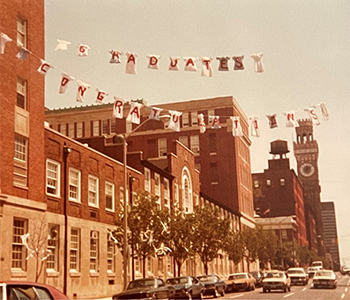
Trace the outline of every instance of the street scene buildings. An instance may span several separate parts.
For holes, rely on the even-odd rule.
[[[268,161],[269,167],[261,173],[251,174],[249,128],[248,119],[233,96],[200,99],[156,105],[163,110],[160,120],[151,120],[149,107],[143,102],[140,125],[129,122],[125,117],[131,109],[130,103],[124,105],[124,117],[120,119],[113,117],[113,103],[50,110],[45,107],[44,76],[38,72],[38,57],[16,57],[19,48],[27,49],[44,58],[44,1],[36,1],[33,7],[28,1],[1,3],[1,31],[5,31],[17,43],[7,43],[5,52],[1,54],[0,113],[0,279],[39,281],[55,286],[71,297],[90,298],[94,295],[107,296],[122,290],[126,280],[146,275],[166,278],[173,276],[178,270],[171,255],[147,258],[144,271],[141,259],[131,259],[116,246],[110,233],[119,229],[116,222],[125,207],[131,207],[135,193],[145,191],[157,197],[158,209],[179,207],[186,213],[192,213],[196,206],[208,204],[219,209],[222,218],[229,219],[232,231],[239,232],[258,227],[275,232],[280,241],[305,246],[322,257],[327,254],[335,269],[340,267],[333,203],[321,205],[317,163],[319,151],[310,120],[302,120],[296,130],[297,140],[293,145],[298,167],[297,174],[289,165],[287,142],[280,140],[271,142],[272,159]],[[229,273],[259,269],[259,261],[255,260],[248,265],[244,259],[235,264],[223,251],[209,265],[209,271],[226,278]],[[197,256],[186,261],[181,269],[182,274],[200,275],[206,271]],[[179,132],[169,129],[169,111],[181,111]],[[30,236],[35,236],[38,244],[43,245],[40,259],[33,259],[34,249],[27,242]],[[232,135],[232,117],[239,117],[243,136]],[[207,131],[200,133],[199,114],[203,116]],[[288,264],[297,263],[293,249]],[[128,257],[127,268],[133,272],[125,273],[124,257]]]

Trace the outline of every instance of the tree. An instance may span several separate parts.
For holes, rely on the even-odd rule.
[[[243,240],[241,234],[241,232],[233,232],[231,230],[229,234],[225,240],[224,250],[228,255],[229,260],[232,260],[235,265],[237,265],[243,259],[244,255],[244,247]]]
[[[268,263],[274,260],[277,250],[277,246],[278,240],[276,235],[275,232],[268,230],[264,230],[261,226],[257,226],[259,227],[256,227],[256,233],[259,239],[258,242],[259,242],[258,251],[258,257],[262,268],[265,268]]]
[[[245,250],[244,254],[244,258],[245,256],[248,267],[248,272],[250,268],[250,263],[255,261],[258,259],[258,255],[260,246],[259,238],[260,240],[260,238],[257,233],[257,229],[255,228],[245,228],[242,232],[242,239]]]
[[[220,218],[219,208],[212,208],[212,206],[206,204],[203,206],[197,206],[193,215],[194,217],[193,249],[194,249],[196,254],[198,254],[204,266],[205,272],[207,275],[208,271],[208,263],[214,260],[218,255],[219,250],[223,249],[225,244],[223,242],[228,235],[230,229],[229,224],[229,220]]]
[[[37,282],[42,272],[44,265],[46,259],[47,259],[51,252],[48,248],[48,228],[45,216],[42,216],[38,221],[34,221],[31,226],[29,232],[21,236],[22,242],[28,251],[28,255],[27,259],[33,258],[36,260],[35,273],[35,282]]]

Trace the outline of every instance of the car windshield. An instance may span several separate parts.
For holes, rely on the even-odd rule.
[[[315,274],[318,276],[332,277],[333,276],[333,272],[329,271],[319,271]]]
[[[284,274],[280,272],[270,272],[272,273],[267,273],[266,277],[269,278],[283,278],[284,276]]]
[[[151,287],[155,286],[155,280],[153,279],[145,279],[143,280],[138,280],[130,282],[127,288],[128,290],[136,288],[145,287]]]
[[[216,280],[216,277],[214,276],[210,276],[210,275],[208,276],[198,276],[198,278],[201,282],[214,281]]]
[[[301,270],[288,270],[287,273],[290,274],[303,274],[305,273]]]
[[[238,274],[234,275],[231,275],[229,276],[229,280],[239,279],[243,279],[247,278],[245,274]]]
[[[169,284],[173,285],[178,284],[184,284],[189,282],[189,278],[185,277],[179,277],[177,278],[173,278],[167,279],[166,283]]]

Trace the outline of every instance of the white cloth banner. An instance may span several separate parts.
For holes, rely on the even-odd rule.
[[[240,117],[236,116],[231,116],[230,118],[232,122],[232,135],[235,136],[243,136],[242,126],[241,125],[240,121]]]
[[[315,107],[314,106],[312,107],[306,107],[305,110],[306,111],[309,113],[309,116],[312,121],[313,125],[320,125],[320,122],[318,116],[315,111]]]
[[[54,50],[56,51],[61,50],[66,50],[68,49],[68,45],[69,45],[72,43],[64,40],[57,39],[58,44]]]
[[[178,63],[180,59],[180,57],[171,56],[170,59],[170,61],[169,70],[178,71],[179,69]]]
[[[157,70],[159,69],[159,65],[158,65],[160,57],[159,55],[147,55],[147,57],[149,61],[148,67],[149,69],[153,69]]]
[[[217,60],[219,60],[219,65],[218,70],[221,71],[229,71],[228,65],[228,61],[231,59],[228,57],[217,57]]]
[[[82,57],[84,56],[88,56],[88,50],[91,49],[89,46],[81,44],[78,44],[77,47],[78,47],[78,51],[77,55]]]
[[[102,104],[105,97],[106,97],[110,94],[108,93],[98,89],[96,89],[97,93],[96,99],[96,103]]]
[[[253,58],[255,65],[255,71],[259,73],[264,72],[264,70],[261,60],[263,56],[263,54],[261,53],[257,54],[254,54],[250,56]]]
[[[13,40],[5,34],[1,32],[0,35],[0,54],[4,54],[5,46],[7,42],[11,42]]]
[[[64,73],[61,73],[62,77],[59,89],[59,93],[62,94],[64,94],[66,91],[68,84],[70,81],[74,80],[74,77],[71,76],[66,73],[62,72]]]
[[[114,96],[114,100],[115,100],[113,108],[113,117],[120,119],[123,119],[123,111],[124,103],[125,101],[119,98]]]
[[[221,128],[220,119],[219,121],[220,117],[218,116],[209,116],[209,122],[212,128],[215,129],[219,129]]]
[[[234,56],[233,59],[235,62],[234,66],[234,70],[244,70],[243,60],[244,56],[245,55],[240,55],[242,56]]]
[[[109,53],[111,54],[111,58],[109,62],[112,63],[118,64],[121,63],[120,58],[120,56],[122,53],[116,50],[110,50]]]
[[[295,116],[295,111],[288,111],[284,113],[286,117],[286,127],[299,127],[299,124]]]
[[[200,129],[200,133],[205,133],[206,131],[206,125],[204,120],[204,116],[202,113],[198,115],[198,122]]]
[[[51,68],[52,68],[52,65],[51,65],[45,61],[41,59],[41,64],[39,68],[38,67],[38,72],[44,75],[46,75],[47,71]]]
[[[199,59],[202,61],[202,72],[201,76],[213,77],[213,69],[211,64],[212,58],[207,57],[203,57]]]
[[[169,121],[168,128],[178,132],[180,131],[180,117],[182,114],[182,112],[173,111],[169,111],[170,115],[171,116]]]
[[[182,58],[185,60],[185,66],[184,70],[187,71],[197,71],[197,68],[195,62],[198,60],[194,57],[186,57]]]
[[[276,114],[272,114],[274,115],[267,115],[267,117],[269,121],[269,126],[272,130],[272,128],[277,128],[278,126],[277,121]]]
[[[135,124],[140,124],[141,109],[142,105],[143,104],[131,101],[130,104],[130,110],[126,120],[129,121],[130,121]]]
[[[259,117],[253,116],[249,118],[250,120],[250,128],[251,136],[258,137],[260,137],[260,132],[258,118]]]
[[[20,47],[19,51],[16,56],[16,57],[23,61],[25,61],[30,52],[30,51],[25,48],[21,46]]]
[[[320,105],[321,110],[324,120],[328,120],[329,119],[329,115],[327,107],[325,103],[321,102]]]
[[[126,69],[126,74],[136,74],[136,60],[137,54],[131,52],[127,52],[126,54],[127,58]]]
[[[76,100],[78,102],[84,102],[85,98],[85,93],[88,88],[90,88],[90,85],[87,84],[79,80],[77,80],[78,86],[78,88]]]
[[[163,109],[158,108],[154,107],[150,107],[151,111],[150,112],[149,119],[160,120],[160,114]]]

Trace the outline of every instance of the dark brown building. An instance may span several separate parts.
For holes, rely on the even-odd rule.
[[[302,245],[308,245],[306,230],[304,202],[302,185],[293,169],[290,169],[289,159],[286,156],[289,151],[287,141],[277,140],[271,143],[271,153],[274,157],[268,161],[268,169],[265,169],[263,173],[256,173],[252,174],[254,199],[255,209],[261,218],[272,218],[286,216],[293,216],[297,225],[296,242]]]

